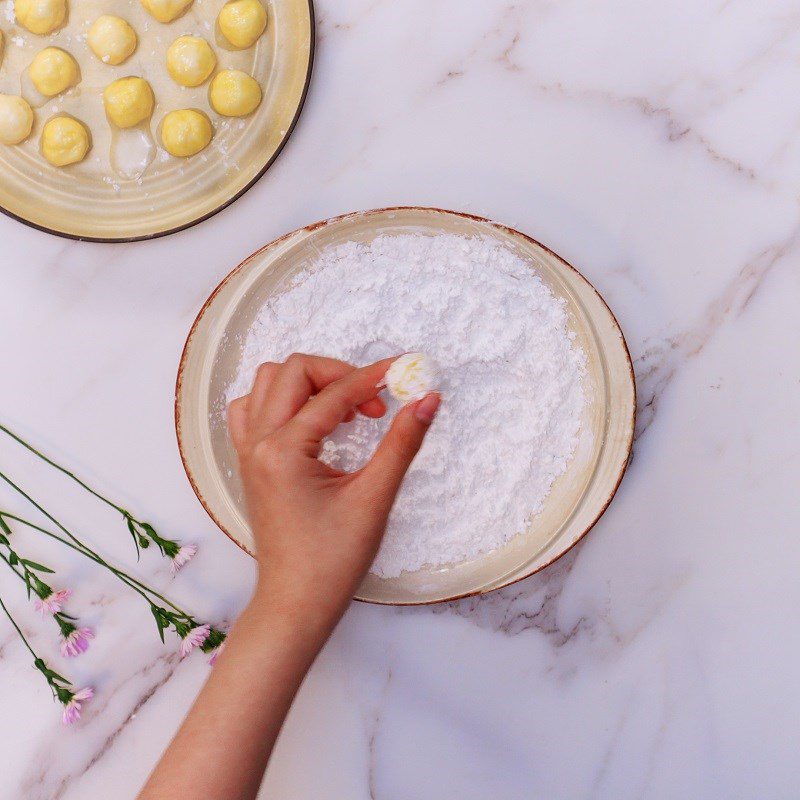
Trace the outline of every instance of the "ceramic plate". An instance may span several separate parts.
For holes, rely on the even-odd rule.
[[[49,232],[87,240],[126,241],[155,237],[180,230],[213,215],[245,192],[274,161],[297,121],[308,86],[313,58],[314,26],[312,0],[263,0],[268,13],[268,27],[253,49],[232,52],[218,43],[214,28],[221,2],[195,0],[186,14],[166,25],[156,22],[136,0],[67,0],[71,7],[67,25],[49,37],[34,36],[18,25],[2,23],[5,45],[0,71],[0,93],[20,94],[20,76],[40,49],[53,45],[69,51],[80,64],[80,86],[36,109],[33,134],[19,147],[0,145],[0,209],[22,221]],[[104,113],[102,91],[109,82],[128,75],[142,76],[151,83],[157,102],[149,130],[157,146],[159,121],[171,109],[196,107],[208,113],[216,132],[206,150],[189,159],[175,159],[158,146],[155,160],[140,179],[123,179],[112,168],[113,135]],[[263,101],[255,113],[244,119],[226,119],[211,111],[207,96],[209,81],[194,89],[180,87],[171,80],[165,68],[166,49],[177,37],[188,32],[209,40],[218,58],[217,69],[236,68],[255,76],[263,88]],[[93,146],[84,162],[62,169],[49,165],[38,151],[42,124],[57,113],[68,113],[89,125]],[[116,13],[130,22],[139,37],[138,49],[123,65],[113,66],[101,63],[89,49],[85,39],[89,26],[100,13]]]
[[[386,580],[369,573],[358,593],[358,599],[377,603],[404,604],[430,603],[490,591],[537,572],[567,551],[591,528],[610,503],[626,468],[632,445],[635,409],[635,386],[630,358],[620,327],[602,298],[580,273],[547,248],[519,232],[484,219],[436,209],[398,208],[351,214],[297,230],[257,251],[228,275],[204,305],[189,334],[180,365],[176,394],[176,427],[182,459],[195,492],[212,518],[231,539],[250,553],[254,542],[245,516],[234,454],[225,428],[224,393],[237,371],[243,340],[266,298],[283,287],[322,248],[348,241],[367,242],[380,235],[406,233],[479,235],[491,237],[521,256],[568,305],[570,325],[588,358],[588,396],[580,443],[567,471],[556,481],[541,513],[533,519],[528,529],[499,549],[469,562],[413,572]]]

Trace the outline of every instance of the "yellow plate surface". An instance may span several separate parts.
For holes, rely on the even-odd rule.
[[[78,87],[35,110],[34,130],[26,142],[16,147],[0,145],[0,210],[40,229],[67,236],[97,241],[127,241],[163,235],[189,226],[215,214],[247,190],[274,161],[298,119],[310,78],[315,43],[312,0],[263,0],[268,12],[268,27],[255,46],[245,51],[231,51],[217,44],[214,21],[223,1],[196,0],[186,14],[166,25],[156,22],[136,0],[69,0],[68,24],[51,36],[35,36],[16,24],[2,22],[5,45],[0,71],[0,93],[20,94],[20,77],[38,51],[50,45],[70,51],[80,65],[82,80]],[[252,74],[263,87],[263,101],[255,113],[242,120],[224,118],[209,109],[208,82],[194,89],[177,86],[167,74],[165,62],[167,48],[178,36],[189,33],[208,39],[218,57],[217,69],[236,68]],[[149,129],[159,147],[156,159],[140,180],[125,180],[114,174],[110,161],[112,134],[103,109],[102,91],[110,81],[130,75],[145,77],[152,85],[157,102]],[[208,113],[216,132],[210,146],[189,160],[170,157],[158,143],[158,125],[168,110],[195,107]],[[85,162],[61,169],[48,165],[39,152],[39,139],[43,124],[56,113],[67,113],[84,121],[92,132],[92,148]],[[140,38],[136,52],[122,65],[112,67],[97,60],[85,41],[89,26],[101,13],[119,15],[131,23]]]
[[[481,235],[492,237],[528,261],[557,296],[565,298],[570,312],[570,325],[588,358],[588,400],[579,447],[565,474],[556,481],[541,513],[534,518],[529,528],[500,549],[469,562],[420,571],[385,580],[369,573],[359,590],[358,599],[379,603],[410,604],[435,602],[495,589],[525,577],[543,568],[567,551],[592,527],[608,506],[622,478],[632,447],[635,410],[635,386],[629,353],[616,320],[601,297],[579,272],[545,247],[517,231],[483,219],[436,209],[398,208],[351,214],[295,231],[259,250],[228,275],[203,307],[190,332],[181,362],[176,391],[176,425],[180,451],[190,480],[201,502],[223,531],[250,553],[255,545],[244,512],[234,456],[224,421],[224,394],[240,363],[242,342],[266,298],[286,285],[288,278],[302,269],[320,249],[346,241],[367,242],[380,235],[401,233]]]

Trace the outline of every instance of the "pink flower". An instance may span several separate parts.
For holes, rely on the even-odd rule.
[[[34,603],[35,609],[43,615],[48,613],[52,615],[59,613],[72,593],[71,589],[65,589],[53,592],[45,598],[37,598]]]
[[[82,628],[76,628],[67,635],[61,642],[61,652],[64,657],[75,657],[87,651],[89,647],[89,641],[94,638],[94,632],[89,628],[84,627]]]
[[[186,564],[195,556],[198,551],[198,547],[192,543],[187,545],[182,545],[172,559],[171,570],[173,577]]]
[[[181,658],[185,657],[194,649],[202,645],[210,634],[210,625],[205,624],[195,627],[189,630],[181,642],[180,651]]]
[[[93,689],[88,687],[74,693],[64,707],[62,718],[63,725],[71,725],[78,721],[81,715],[81,703],[93,697]]]
[[[218,657],[224,650],[226,645],[224,640],[221,645],[213,651],[210,659],[209,660],[209,666],[214,666]]]

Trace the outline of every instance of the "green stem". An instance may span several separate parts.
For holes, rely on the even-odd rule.
[[[5,605],[1,596],[0,598],[0,606],[21,638],[27,648],[34,658],[34,660],[38,660],[38,656],[32,648],[27,639]]]
[[[163,602],[175,611],[190,620],[192,617],[161,594],[123,571],[116,568],[107,562],[98,554],[78,539],[56,519],[4,474],[0,471],[0,477],[25,498],[69,537],[70,541],[27,520],[7,512],[0,512],[1,517],[16,521],[42,533],[58,541],[108,569],[120,580],[147,600],[152,606],[152,601],[146,592]]]
[[[23,574],[19,572],[15,566],[11,564],[11,561],[2,553],[0,553],[0,559],[6,562],[6,563],[12,571],[18,577],[23,581],[25,581],[25,578]]]
[[[147,592],[164,603],[187,619],[193,619],[190,615],[161,594],[127,573],[114,567],[92,551],[88,549],[83,549],[54,533],[23,518],[0,510],[0,517],[15,521],[41,533],[61,543],[111,571],[121,580],[148,599],[144,592]]]
[[[0,422],[0,430],[52,467],[66,475],[88,492],[101,501],[125,516],[130,518],[135,522],[140,523],[127,510],[112,501],[89,486],[82,480],[69,470],[54,461],[2,424]]]

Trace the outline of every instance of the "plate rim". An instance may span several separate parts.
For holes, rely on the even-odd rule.
[[[513,585],[542,571],[570,552],[594,527],[608,509],[616,494],[632,460],[637,414],[637,387],[630,349],[618,320],[603,296],[583,274],[569,262],[549,247],[533,237],[515,228],[476,214],[430,206],[411,206],[406,205],[377,208],[341,214],[294,229],[266,243],[245,258],[223,277],[202,305],[190,327],[181,353],[175,385],[174,410],[174,424],[180,459],[189,482],[198,500],[212,521],[241,550],[255,559],[255,554],[234,538],[215,516],[194,480],[182,442],[180,401],[189,346],[199,324],[216,296],[231,279],[263,252],[300,233],[310,233],[322,227],[353,217],[363,217],[402,211],[420,211],[451,215],[486,224],[522,238],[541,248],[564,265],[588,286],[607,310],[623,348],[632,394],[631,418],[625,427],[627,433],[626,456],[620,467],[614,483],[596,515],[566,548],[549,560],[523,574],[487,587],[432,600],[390,601],[354,596],[354,600],[372,605],[387,606],[428,606],[483,595]]]
[[[105,237],[81,235],[54,229],[25,218],[11,211],[0,204],[0,213],[26,226],[44,233],[74,241],[87,242],[103,244],[130,243],[153,240],[174,234],[191,228],[202,223],[220,213],[234,203],[253,187],[264,175],[281,153],[292,135],[298,123],[309,92],[316,52],[316,21],[314,0],[307,0],[309,12],[310,34],[308,64],[303,88],[298,105],[292,120],[276,149],[270,158],[252,179],[236,193],[212,210],[190,221],[174,227],[152,233],[123,237]]]

